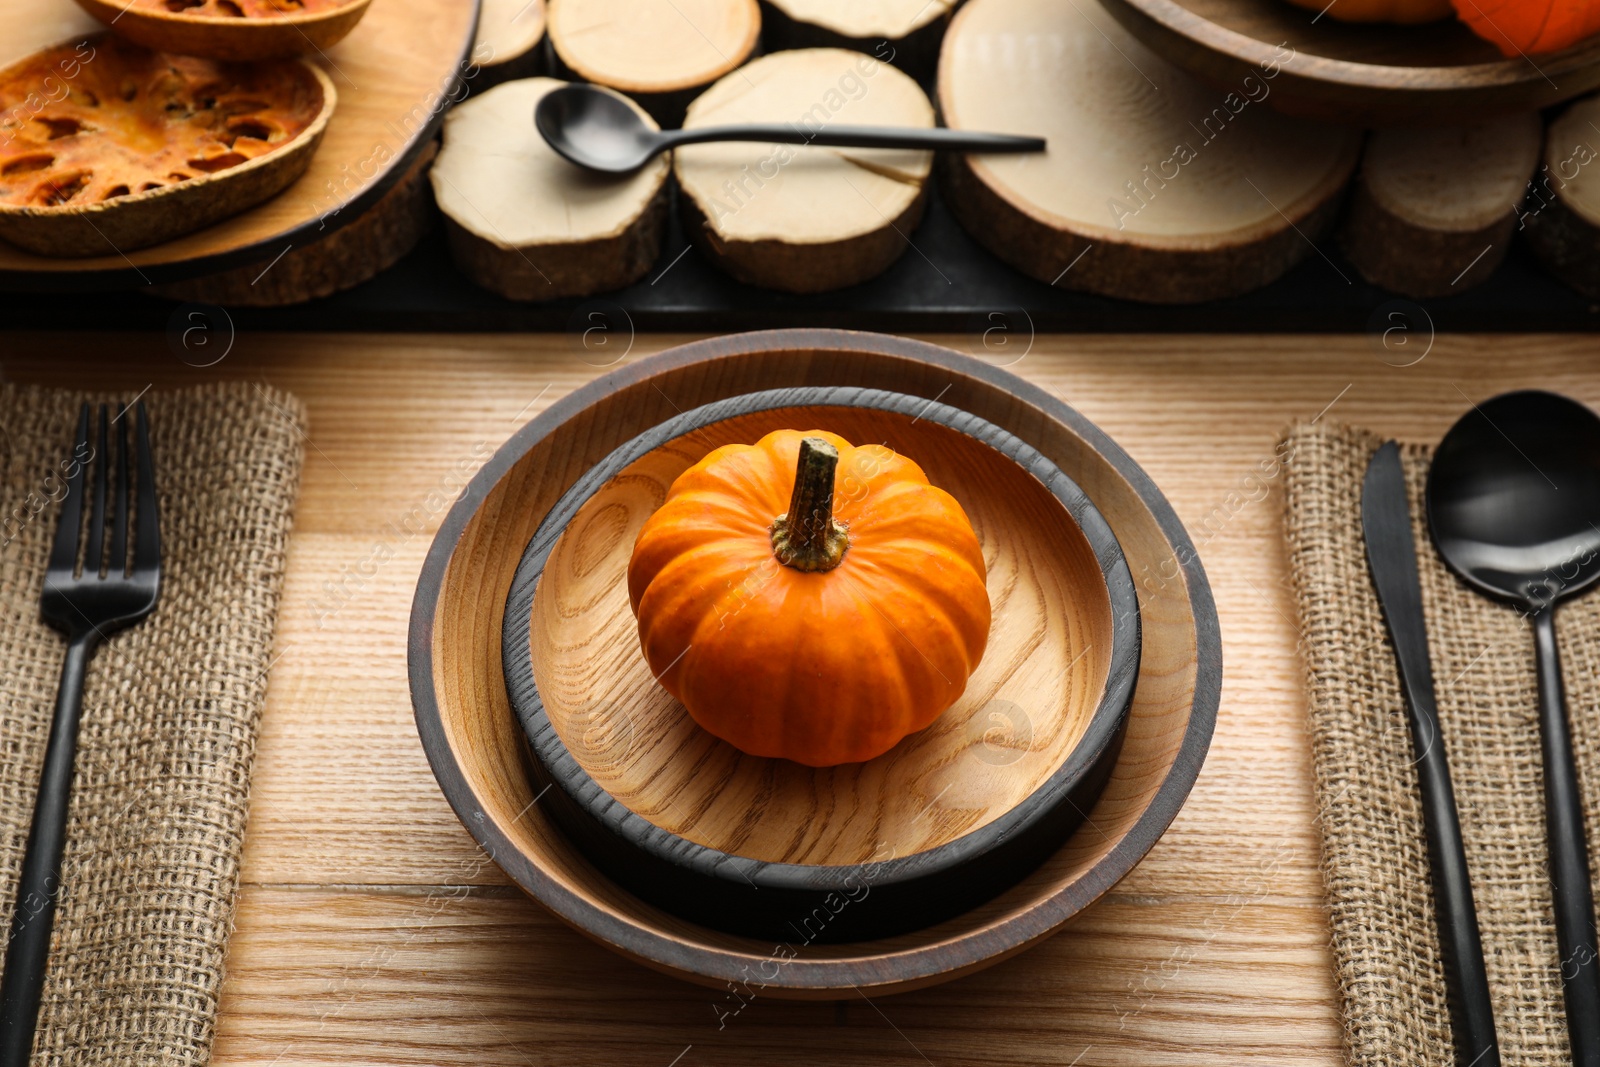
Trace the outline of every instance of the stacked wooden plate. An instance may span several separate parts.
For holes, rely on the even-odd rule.
[[[903,393],[835,386],[753,392],[697,407],[637,436],[590,470],[549,512],[522,557],[505,611],[503,649],[510,702],[528,732],[546,808],[593,861],[625,887],[675,914],[719,929],[786,941],[803,929],[815,943],[878,938],[931,925],[991,899],[1032,871],[1079,826],[1103,789],[1120,748],[1140,658],[1138,603],[1126,559],[1108,524],[1083,491],[1039,452],[1004,430],[953,407]],[[824,430],[907,457],[960,503],[984,547],[992,619],[984,657],[957,700],[934,722],[873,759],[823,767],[746,755],[702,729],[657,681],[641,650],[627,591],[634,540],[680,474],[716,449],[793,428]],[[740,613],[761,594],[771,573],[758,568],[735,576],[717,610],[717,630],[740,625]],[[927,663],[918,642],[892,626],[852,638],[875,643],[882,658]],[[855,594],[875,568],[853,573],[853,548],[836,579]],[[762,627],[757,609],[742,625]]]
[[[1192,785],[1210,738],[1221,680],[1215,611],[1192,545],[1155,487],[1114,443],[1071,409],[1010,374],[934,346],[885,337],[829,331],[778,331],[696,343],[630,365],[566,397],[514,436],[476,476],[445,520],[423,570],[413,610],[410,657],[418,729],[442,788],[466,826],[519,885],[581,931],[630,958],[701,983],[749,982],[771,996],[830,997],[858,988],[910,989],[981,968],[1046,937],[1126,874],[1165,830]],[[1045,624],[1033,645],[996,629],[994,680],[1014,687],[931,733],[925,754],[904,743],[894,761],[835,770],[811,812],[850,796],[879,802],[890,796],[871,777],[896,775],[904,796],[874,812],[902,856],[1002,821],[1036,782],[1074,759],[1106,768],[1097,801],[1074,815],[1075,832],[1014,871],[1014,882],[892,928],[869,903],[892,882],[857,882],[864,891],[824,914],[850,918],[825,935],[813,910],[788,916],[793,927],[774,930],[781,908],[734,925],[707,911],[687,919],[682,904],[636,880],[630,890],[592,838],[574,832],[573,816],[606,809],[549,780],[547,758],[557,742],[635,823],[689,842],[681,868],[707,856],[762,879],[799,858],[822,876],[842,873],[808,861],[848,856],[867,866],[886,859],[866,821],[823,811],[815,834],[805,813],[747,803],[759,780],[789,798],[825,779],[775,761],[742,761],[692,731],[636,666],[637,640],[609,576],[628,553],[629,532],[679,467],[716,440],[744,439],[802,409],[854,432],[889,424],[907,450],[971,500],[992,573],[1021,574],[1017,610],[997,605],[996,619],[1024,620],[1023,601]],[[1120,550],[1137,595],[1142,648],[1116,752],[1118,702],[1115,664],[1131,619],[1106,610],[1120,595],[1105,576],[1121,571],[1093,523],[1097,514]],[[552,726],[531,748],[506,692],[533,685]],[[995,455],[961,478],[957,436],[994,427]],[[645,767],[690,790],[676,796],[681,816],[656,801]],[[1032,457],[1067,476],[1056,492],[1024,471]],[[740,835],[729,828],[733,807],[778,830]],[[1068,607],[1059,591],[1100,587],[1101,597]],[[1058,663],[1065,649],[1104,644],[1076,665]],[[501,627],[539,611],[525,641]],[[508,648],[523,677],[507,677],[501,650]],[[685,767],[723,770],[703,783]],[[554,584],[540,607],[541,569]],[[1044,539],[1028,546],[1014,532],[1022,528]],[[773,389],[808,392],[750,398]]]

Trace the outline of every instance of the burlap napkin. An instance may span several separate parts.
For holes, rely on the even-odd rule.
[[[1359,506],[1363,475],[1380,439],[1360,430],[1325,424],[1295,427],[1288,440],[1293,456],[1285,466],[1286,534],[1309,689],[1310,729],[1327,895],[1350,1062],[1358,1067],[1454,1066],[1412,746],[1393,653],[1366,563]],[[1487,601],[1457,581],[1433,552],[1421,505],[1429,450],[1406,445],[1402,455],[1407,473],[1440,716],[1466,844],[1504,1063],[1509,1067],[1569,1064],[1559,962],[1547,878],[1536,682],[1530,624],[1513,609]],[[1600,594],[1565,603],[1557,619],[1593,859],[1600,850]]]
[[[303,451],[303,408],[288,394],[242,383],[147,394],[164,550],[162,594],[155,615],[102,645],[89,669],[61,893],[33,1063],[57,1067],[205,1064],[209,1057],[235,894],[253,758]],[[8,928],[59,676],[63,641],[39,620],[39,596],[58,505],[32,513],[61,483],[50,476],[70,451],[80,401],[129,399],[0,386],[0,744],[0,932]]]

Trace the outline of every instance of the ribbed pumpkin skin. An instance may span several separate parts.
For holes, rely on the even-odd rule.
[[[1600,4],[1590,0],[1455,0],[1455,11],[1474,33],[1493,44],[1507,57],[1560,51],[1600,31]]]
[[[630,598],[650,669],[702,727],[746,752],[822,767],[871,759],[933,721],[959,697],[985,649],[991,618],[982,553],[972,526],[955,498],[933,486],[915,463],[882,446],[855,447],[831,432],[781,430],[754,444],[719,447],[679,477],[637,538],[628,572]],[[849,547],[837,568],[810,574],[779,563],[772,548],[771,522],[788,509],[801,439],[822,438],[839,449],[833,515],[848,527]]]
[[[1454,11],[1450,0],[1336,0],[1330,8],[1327,0],[1290,0],[1299,6],[1319,12],[1326,8],[1329,16],[1343,21],[1358,22],[1383,22],[1401,24],[1415,24],[1431,22],[1451,16]]]

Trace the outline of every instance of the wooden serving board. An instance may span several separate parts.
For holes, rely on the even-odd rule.
[[[1222,103],[1227,90],[1258,97],[1286,113],[1364,125],[1416,125],[1474,121],[1489,113],[1537,109],[1573,98],[1600,86],[1600,34],[1552,56],[1506,58],[1454,19],[1418,26],[1342,23],[1281,0],[1101,0],[1108,11],[1154,52],[1222,90],[1215,101],[1196,102],[1199,115]]]
[[[109,248],[105,256],[77,259],[41,257],[0,243],[0,290],[73,290],[142,286],[179,280],[255,262],[266,268],[276,256],[313,243],[354,220],[403,174],[412,160],[432,136],[468,70],[479,0],[375,0],[366,16],[341,43],[310,58],[328,72],[339,96],[336,110],[307,173],[277,197],[233,218],[170,242],[124,254]],[[34,51],[106,29],[69,0],[10,0],[0,7],[0,65],[6,65]]]

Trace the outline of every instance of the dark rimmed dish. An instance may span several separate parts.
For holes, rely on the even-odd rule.
[[[1139,611],[1131,574],[1116,536],[1087,495],[1054,464],[1014,435],[951,406],[884,390],[824,387],[767,391],[724,399],[683,413],[633,438],[583,475],[550,511],[524,553],[507,600],[502,635],[507,694],[531,742],[533,774],[549,811],[591,860],[623,886],[675,915],[731,932],[766,938],[792,937],[801,922],[817,944],[881,938],[936,923],[991,899],[1032,871],[1082,823],[1115,764],[1140,662]],[[1048,502],[987,523],[986,558],[1005,551],[995,540],[1044,541],[1051,556],[990,580],[1009,585],[1036,568],[1069,574],[1070,595],[1046,614],[1103,607],[1071,640],[1050,623],[1008,627],[1004,612],[1031,612],[1037,597],[1012,595],[998,603],[989,656],[1002,657],[999,634],[1020,629],[1035,654],[1009,666],[1018,673],[1044,661],[1046,677],[1064,693],[1034,701],[1023,749],[1056,742],[1051,759],[1022,761],[1016,750],[985,747],[983,729],[994,707],[1015,708],[975,675],[970,690],[940,721],[944,733],[912,737],[865,766],[817,769],[740,755],[696,731],[680,704],[658,701],[653,713],[626,710],[650,699],[640,689],[655,689],[629,617],[617,619],[606,633],[540,642],[535,620],[601,615],[593,584],[597,569],[620,585],[632,536],[651,510],[652,493],[620,520],[653,458],[683,469],[723,442],[745,441],[782,426],[832,429],[853,418],[851,434],[885,444],[919,462],[945,457],[942,484],[984,464],[996,464],[955,494],[968,510],[1011,504],[1031,490]],[[615,684],[620,693],[596,709],[576,709],[587,730],[550,711],[538,675],[560,690],[587,647],[614,649],[632,637],[632,676]],[[902,835],[943,823],[933,805],[953,791],[968,818],[983,796],[1032,771],[1025,795],[970,829],[933,838],[932,846],[903,851]],[[547,566],[564,536],[581,540],[581,590],[569,605],[538,611]],[[840,818],[836,832],[809,833],[781,822],[798,807],[809,821],[843,808],[872,823],[873,849]],[[658,799],[612,795],[625,760]],[[575,705],[625,669],[614,660],[585,674]],[[1061,677],[1082,659],[1094,682],[1069,689]],[[611,545],[609,573],[593,545],[604,538]],[[1019,698],[1035,696],[1017,679],[1006,693]],[[896,806],[893,800],[922,786],[916,802]],[[674,832],[690,813],[697,833]],[[712,805],[735,809],[721,825]],[[806,862],[778,862],[773,855],[805,856]],[[586,507],[604,522],[582,522]],[[1004,481],[1012,468],[1026,477]]]

